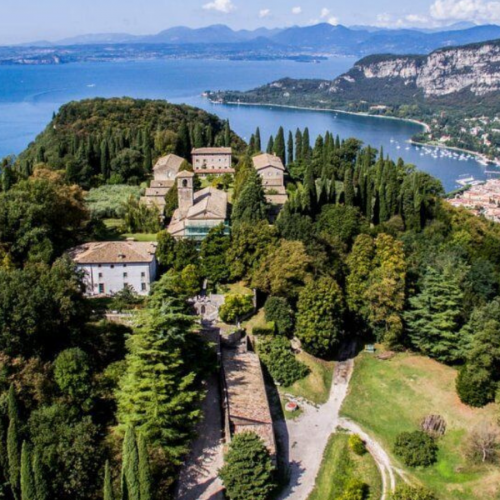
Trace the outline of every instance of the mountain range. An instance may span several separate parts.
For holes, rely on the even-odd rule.
[[[441,31],[410,29],[385,29],[366,26],[347,27],[340,25],[334,26],[326,22],[311,26],[276,29],[261,28],[253,31],[245,30],[236,31],[224,25],[215,25],[197,29],[182,27],[176,27],[165,30],[155,35],[139,36],[122,33],[84,35],[52,42],[33,42],[23,47],[42,47],[56,49],[64,47],[116,45],[164,45],[180,47],[218,45],[216,46],[232,45],[242,51],[250,51],[263,46],[276,52],[289,52],[324,55],[341,55],[362,56],[379,53],[409,54],[414,53],[425,54],[442,47],[454,46],[500,38],[500,26],[494,25],[471,26],[467,23],[445,28]]]

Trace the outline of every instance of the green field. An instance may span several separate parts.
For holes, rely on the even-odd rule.
[[[328,399],[333,378],[334,362],[321,360],[310,355],[304,352],[297,354],[297,359],[308,366],[310,370],[309,375],[293,384],[292,386],[280,388],[280,392],[289,394],[306,399],[316,404],[324,404]]]
[[[335,500],[341,497],[346,481],[352,478],[359,479],[368,485],[369,489],[369,494],[366,500],[380,500],[382,489],[382,483],[379,471],[375,462],[369,453],[362,456],[358,456],[349,449],[348,442],[349,434],[338,433],[331,436],[325,450],[320,470],[318,474],[313,492],[309,496],[308,500]]]
[[[447,423],[447,432],[439,441],[438,463],[428,468],[418,469],[406,469],[395,459],[396,463],[408,472],[412,478],[436,492],[441,500],[500,499],[500,471],[499,467],[470,465],[464,457],[463,448],[468,432],[482,421],[496,422],[498,415],[495,405],[480,409],[471,409],[460,402],[454,389],[456,370],[421,356],[401,354],[388,361],[378,360],[374,355],[362,354],[356,361],[355,370],[351,381],[350,392],[345,402],[341,413],[355,421],[375,437],[390,453],[396,437],[400,432],[417,430],[424,416],[432,414],[442,415]]]

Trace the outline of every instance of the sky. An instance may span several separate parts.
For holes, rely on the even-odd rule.
[[[280,27],[328,22],[332,24],[355,25],[369,25],[389,27],[437,27],[461,21],[471,21],[481,24],[500,23],[500,0],[279,0],[0,0],[0,44],[10,44],[42,40],[56,40],[71,36],[90,33],[110,33],[153,34],[173,26],[203,27],[212,24],[225,24],[235,29],[253,29],[261,26]]]

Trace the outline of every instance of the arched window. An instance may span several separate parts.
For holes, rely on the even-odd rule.
[[[201,308],[201,315],[205,315],[206,313],[206,307],[203,305]]]
[[[188,187],[188,183],[187,179],[184,179],[182,182],[182,186],[183,188],[187,188]]]

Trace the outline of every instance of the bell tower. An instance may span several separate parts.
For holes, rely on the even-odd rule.
[[[179,209],[182,215],[186,215],[189,209],[193,206],[194,198],[194,190],[193,185],[194,177],[195,173],[188,171],[181,171],[176,175],[177,181],[178,199]]]

